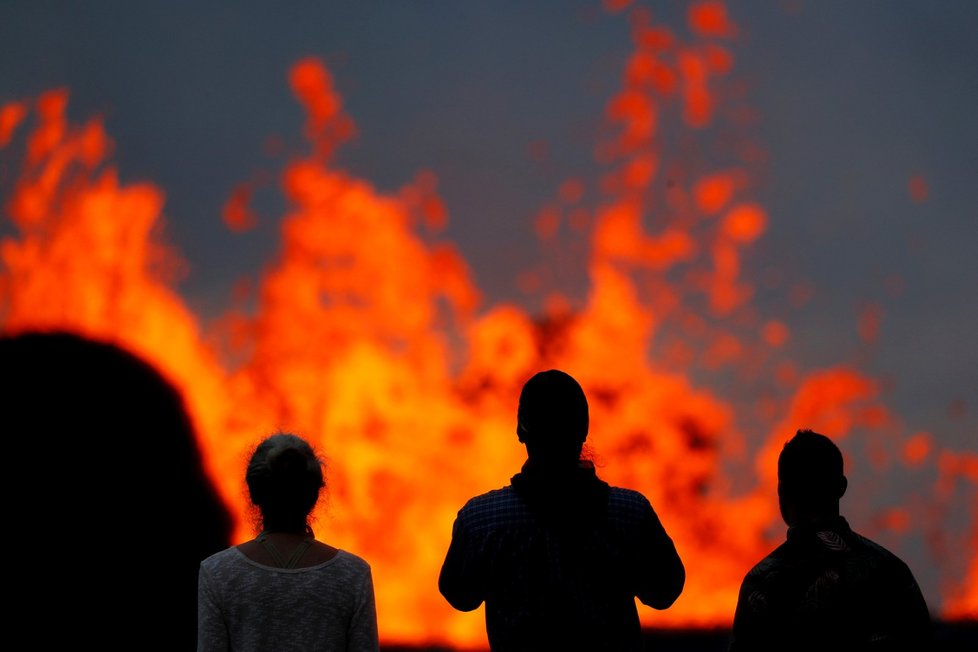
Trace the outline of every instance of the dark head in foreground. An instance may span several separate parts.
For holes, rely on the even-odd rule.
[[[201,563],[198,584],[198,652],[246,650],[341,650],[378,651],[379,647],[371,568],[363,559],[317,539],[309,522],[326,484],[323,461],[308,441],[292,433],[277,433],[263,439],[253,450],[244,476],[253,508],[257,537],[214,554]]]
[[[902,560],[878,544],[854,532],[840,512],[840,502],[848,486],[841,451],[829,437],[807,430],[799,430],[784,446],[778,461],[778,499],[782,516],[788,528],[786,541],[760,562],[746,576],[741,587],[733,625],[732,652],[780,650],[926,650],[930,634],[929,611],[912,572]]]
[[[557,369],[534,374],[523,386],[517,410],[516,438],[526,446],[527,461],[508,485],[470,499],[459,511],[439,579],[439,590],[454,608],[472,612],[484,602],[488,639],[492,650],[642,650],[643,642],[635,599],[658,610],[670,607],[680,594],[685,583],[685,570],[674,545],[647,499],[637,491],[611,486],[598,478],[592,464],[580,459],[590,425],[585,393],[574,378]]]
[[[118,347],[67,334],[50,333],[0,337],[0,367],[6,380],[0,399],[7,471],[0,480],[6,497],[9,549],[24,551],[28,565],[8,573],[5,583],[7,621],[23,629],[36,649],[88,648],[106,650],[139,648],[150,642],[159,649],[190,649],[194,639],[196,570],[202,559],[230,542],[230,519],[204,471],[193,429],[179,393],[149,364]]]

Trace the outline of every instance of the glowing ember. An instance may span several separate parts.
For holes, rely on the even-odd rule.
[[[857,432],[880,432],[908,469],[936,466],[935,504],[948,507],[964,482],[971,497],[978,482],[977,456],[943,450],[928,433],[896,434],[875,380],[845,366],[805,373],[783,355],[791,334],[779,319],[741,320],[754,288],[741,274],[742,251],[764,234],[769,216],[750,196],[747,166],[687,171],[672,178],[677,161],[659,142],[660,123],[675,112],[689,131],[704,135],[722,102],[712,84],[732,70],[733,58],[724,42],[737,32],[722,2],[695,2],[688,13],[690,42],[620,0],[606,1],[609,11],[631,11],[635,51],[626,65],[622,90],[607,103],[616,136],[595,149],[608,172],[599,185],[606,193],[592,210],[586,202],[586,182],[567,179],[533,225],[540,239],[559,243],[566,226],[589,237],[588,294],[576,299],[551,294],[540,317],[512,305],[483,306],[462,257],[435,237],[448,218],[432,175],[424,175],[392,196],[334,167],[331,156],[356,131],[325,67],[312,58],[291,69],[291,87],[306,109],[310,156],[290,162],[280,182],[292,209],[281,221],[281,252],[257,285],[254,311],[229,311],[220,330],[206,331],[171,286],[183,263],[158,241],[163,192],[150,184],[121,186],[108,159],[111,142],[96,119],[79,128],[66,122],[67,89],[0,107],[0,148],[15,148],[25,134],[20,175],[4,207],[16,231],[0,247],[0,324],[3,330],[66,329],[121,344],[153,362],[182,390],[199,433],[209,472],[238,520],[237,539],[250,536],[242,494],[243,456],[254,440],[277,428],[293,429],[317,441],[329,457],[330,499],[317,528],[328,541],[359,553],[373,563],[382,638],[386,641],[481,646],[485,636],[481,614],[457,614],[437,595],[436,578],[456,511],[466,498],[502,483],[524,460],[514,434],[514,408],[521,383],[538,368],[561,367],[580,379],[592,402],[592,444],[604,479],[648,494],[685,560],[690,575],[685,593],[668,612],[640,611],[645,625],[728,625],[742,574],[783,536],[774,493],[776,456],[785,437],[806,426],[841,438]],[[740,433],[739,405],[697,385],[685,369],[743,368],[769,361],[782,393],[757,398],[756,410],[766,424],[759,448]],[[978,521],[971,501],[965,577],[949,579],[942,606],[946,617],[978,617]],[[945,527],[926,506],[905,505],[880,512],[879,524],[896,532],[939,532]],[[253,226],[249,181],[229,199],[222,218],[235,231]],[[723,462],[754,455],[750,488],[736,488]],[[858,333],[873,342],[879,329],[880,311],[872,305],[862,315]],[[530,272],[520,282],[534,292],[543,284]],[[805,302],[813,288],[798,286],[792,301]]]

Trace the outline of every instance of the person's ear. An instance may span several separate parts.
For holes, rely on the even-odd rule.
[[[846,476],[843,475],[840,480],[839,487],[839,498],[841,499],[845,494],[847,489],[848,483]]]

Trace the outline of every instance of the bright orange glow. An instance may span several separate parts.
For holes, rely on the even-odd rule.
[[[702,36],[723,37],[733,35],[735,28],[729,19],[725,5],[721,2],[713,0],[704,0],[690,4],[689,9],[689,20],[691,27]]]
[[[623,133],[622,140],[625,147],[638,147],[644,144],[654,135],[656,124],[656,117],[655,106],[645,94],[638,91],[632,92],[623,92],[614,99],[608,108],[609,118],[626,124],[626,129]]]
[[[725,207],[731,199],[736,189],[734,177],[729,173],[717,173],[702,179],[695,185],[694,194],[698,209],[705,214],[710,215],[715,214]]]
[[[684,117],[687,124],[692,127],[701,128],[706,126],[711,120],[714,106],[712,94],[708,91],[708,84],[709,70],[700,54],[691,50],[680,53],[679,68],[683,83]]]
[[[337,146],[353,136],[355,131],[353,121],[342,112],[342,101],[340,96],[334,92],[331,73],[317,60],[310,57],[293,65],[290,75],[290,84],[296,96],[304,106],[307,112],[306,136],[313,142],[317,154],[322,157],[328,157]]]
[[[758,238],[763,232],[766,226],[767,220],[765,212],[759,206],[751,204],[743,204],[735,207],[724,218],[723,230],[725,235],[732,240],[743,243],[748,243]]]
[[[924,462],[933,450],[934,445],[932,435],[923,431],[912,436],[905,444],[903,450],[903,457],[906,463],[911,466],[919,466]]]
[[[0,242],[0,326],[5,333],[62,328],[119,344],[151,361],[181,390],[199,434],[207,470],[236,519],[236,541],[250,536],[242,490],[245,453],[259,438],[276,429],[292,429],[315,441],[327,455],[330,495],[314,527],[323,539],[364,556],[373,566],[382,641],[466,647],[485,647],[484,616],[453,611],[437,592],[437,577],[457,510],[467,498],[505,483],[525,459],[513,429],[516,400],[523,381],[540,368],[559,367],[579,378],[591,401],[592,445],[602,478],[648,495],[690,570],[686,591],[669,611],[640,608],[643,623],[652,627],[729,625],[743,574],[783,537],[776,499],[776,458],[785,439],[801,426],[843,437],[892,425],[878,382],[848,365],[809,371],[786,359],[776,359],[773,374],[785,396],[757,398],[767,428],[748,437],[740,431],[734,401],[697,385],[687,367],[698,359],[706,369],[742,366],[757,348],[785,357],[790,330],[778,319],[759,319],[748,309],[755,287],[742,273],[744,250],[767,229],[767,212],[747,195],[739,170],[697,170],[674,184],[675,204],[650,217],[645,194],[665,193],[666,155],[658,142],[659,122],[673,110],[692,131],[708,126],[718,102],[710,80],[731,70],[726,54],[689,45],[665,27],[641,23],[633,32],[637,51],[606,113],[616,130],[606,151],[611,193],[587,209],[584,180],[566,180],[532,226],[541,239],[557,243],[567,205],[575,204],[572,222],[588,236],[587,251],[576,263],[588,276],[584,297],[548,294],[542,316],[510,304],[486,305],[459,251],[435,237],[450,219],[433,174],[424,173],[390,195],[333,165],[333,153],[357,131],[325,65],[313,58],[291,68],[291,88],[305,109],[309,155],[290,160],[279,181],[289,207],[280,222],[281,248],[253,284],[253,309],[228,311],[219,327],[205,327],[173,288],[185,264],[160,242],[164,191],[151,184],[122,185],[109,159],[111,143],[97,119],[79,127],[66,121],[67,89],[52,90],[34,102],[0,108],[0,149],[27,135],[16,185],[5,206],[16,232]],[[889,433],[887,441],[911,465],[936,464],[939,499],[950,500],[960,483],[978,487],[978,459],[943,449],[930,437]],[[948,615],[978,614],[978,535],[972,527],[967,577],[947,590]],[[689,15],[699,45],[736,32],[721,2],[697,2]],[[756,482],[735,492],[721,463],[731,451],[750,451],[745,465]],[[252,226],[248,190],[237,190],[222,215],[232,230]],[[916,522],[902,505],[882,520],[898,532],[912,531]],[[544,289],[540,274],[525,272],[519,286],[532,294]],[[804,304],[815,289],[801,283],[790,300]],[[529,150],[537,161],[549,158],[547,145],[537,142]],[[677,327],[688,339],[663,341],[668,326]],[[630,3],[616,0],[605,5],[619,11]]]
[[[22,103],[14,102],[0,106],[0,148],[6,147],[18,125],[27,113],[27,107]]]
[[[955,589],[945,609],[945,617],[950,619],[973,620],[978,619],[978,558],[973,558],[965,577]],[[973,551],[978,547],[978,526],[974,526],[968,543]]]
[[[229,229],[240,232],[253,229],[257,222],[257,216],[251,209],[249,205],[254,189],[253,184],[244,183],[237,186],[231,193],[222,210],[222,218]]]
[[[906,510],[898,508],[894,508],[881,515],[880,524],[883,527],[894,531],[898,533],[905,533],[909,530],[910,524],[910,517]]]

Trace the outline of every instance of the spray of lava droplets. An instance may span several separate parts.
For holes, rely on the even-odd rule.
[[[735,27],[721,2],[692,2],[684,31],[657,24],[642,9],[629,10],[634,44],[618,91],[606,105],[611,134],[596,145],[595,155],[606,171],[594,184],[568,178],[540,211],[534,226],[544,244],[557,251],[565,231],[586,239],[586,295],[576,298],[550,293],[537,316],[515,305],[485,305],[461,255],[437,236],[448,218],[434,175],[423,173],[396,193],[386,195],[335,166],[334,152],[356,132],[323,62],[300,60],[290,71],[291,87],[307,113],[308,154],[289,162],[279,180],[290,210],[281,219],[281,250],[256,285],[253,309],[229,309],[218,325],[205,329],[174,288],[181,258],[161,242],[163,191],[150,184],[122,185],[109,159],[111,142],[97,118],[79,126],[66,121],[67,88],[0,106],[0,148],[19,162],[3,209],[14,233],[0,243],[0,326],[5,334],[34,330],[67,330],[121,345],[154,363],[181,391],[195,424],[208,471],[235,517],[238,541],[251,536],[242,490],[244,456],[261,435],[290,428],[317,442],[329,460],[330,499],[316,518],[327,540],[363,555],[373,565],[382,641],[484,647],[483,616],[454,612],[437,593],[436,580],[456,511],[467,497],[500,485],[524,461],[514,433],[514,407],[522,382],[537,369],[559,366],[579,378],[592,401],[592,445],[604,479],[643,491],[655,505],[690,570],[686,591],[669,611],[639,610],[647,627],[729,625],[742,574],[783,537],[774,496],[776,454],[798,426],[876,441],[880,466],[900,472],[935,466],[937,479],[926,504],[891,506],[879,513],[881,528],[929,535],[936,555],[953,547],[970,552],[944,586],[940,617],[978,617],[978,520],[975,506],[978,460],[973,453],[944,450],[926,432],[904,433],[881,399],[879,383],[848,364],[803,372],[787,358],[788,326],[751,310],[752,285],[741,274],[742,255],[766,230],[767,211],[750,198],[750,162],[714,170],[681,165],[662,143],[663,126],[707,135],[724,107],[718,85],[732,73]],[[757,399],[766,430],[745,438],[736,403],[696,384],[686,370],[692,368],[770,370],[781,393]],[[233,230],[254,225],[247,182],[229,198],[223,217]],[[971,526],[953,542],[942,516],[964,492]],[[739,459],[751,481],[737,489],[724,463]],[[542,287],[542,274],[531,270],[519,280],[529,292]],[[609,11],[621,12],[629,2],[608,2]]]

